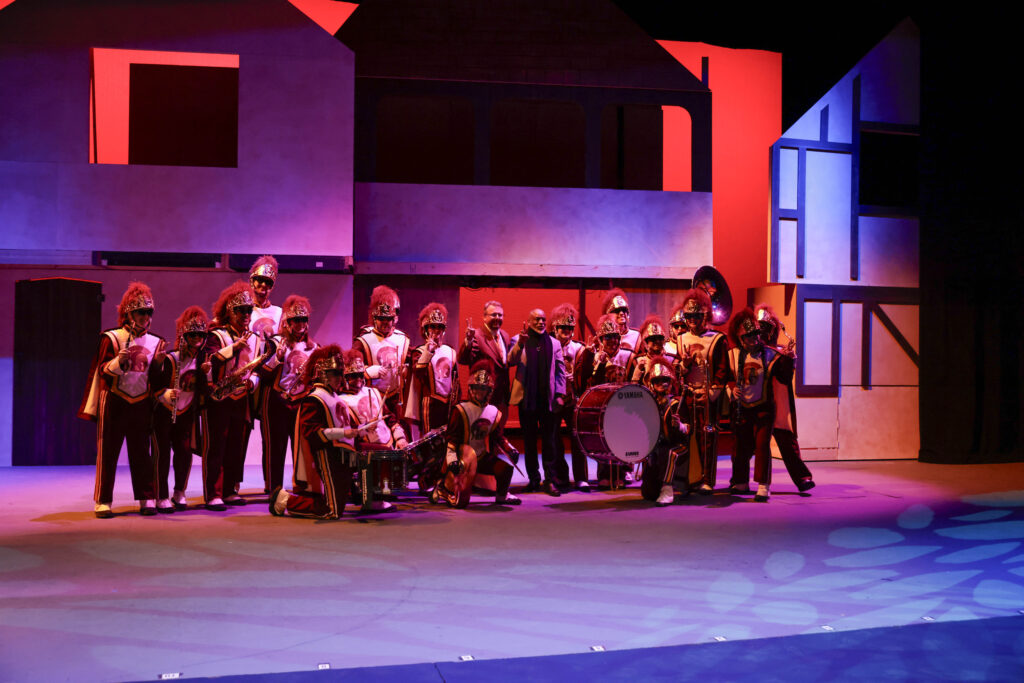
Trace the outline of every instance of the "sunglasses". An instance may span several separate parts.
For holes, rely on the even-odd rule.
[[[246,305],[247,306],[237,306],[232,309],[236,313],[244,315],[251,314],[255,307]]]

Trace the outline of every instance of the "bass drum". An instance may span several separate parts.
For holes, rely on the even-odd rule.
[[[589,388],[578,400],[574,415],[574,435],[585,454],[600,462],[633,464],[641,461],[654,449],[660,433],[661,421],[657,401],[647,388],[638,384],[605,384]]]

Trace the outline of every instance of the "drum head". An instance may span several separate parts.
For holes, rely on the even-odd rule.
[[[655,447],[660,431],[660,415],[655,398],[645,386],[634,384],[624,384],[609,398],[603,417],[603,434],[609,449],[616,458],[625,463],[635,463],[644,459]]]

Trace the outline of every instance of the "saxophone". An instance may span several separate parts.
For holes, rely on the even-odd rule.
[[[231,394],[243,385],[254,371],[265,363],[276,353],[277,344],[269,335],[263,337],[266,349],[264,353],[219,381],[214,387],[211,393],[213,400],[221,400]]]

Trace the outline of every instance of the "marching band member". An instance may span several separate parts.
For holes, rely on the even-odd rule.
[[[782,382],[779,377],[773,377],[772,383],[775,412],[772,433],[788,472],[800,492],[805,492],[815,487],[811,473],[801,457],[797,438],[795,400],[795,393],[791,382]],[[755,316],[758,321],[763,343],[796,360],[795,341],[791,338],[785,348],[778,347],[779,335],[784,326],[770,307],[765,304],[758,304],[755,308]]]
[[[397,415],[391,411],[386,400],[378,389],[366,385],[367,369],[364,362],[364,352],[358,347],[343,353],[345,386],[339,400],[349,411],[348,422],[358,429],[358,438],[355,445],[357,451],[364,452],[376,450],[395,450],[404,449],[408,444],[407,438]],[[384,501],[374,501],[372,509],[380,510],[391,509],[391,504]],[[364,500],[369,493],[363,490]]]
[[[564,461],[565,455],[564,441],[559,431],[563,421],[569,431],[573,482],[579,491],[589,491],[587,458],[580,448],[572,433],[576,394],[574,387],[574,362],[585,345],[573,339],[578,315],[577,309],[571,303],[563,303],[553,309],[551,318],[555,337],[561,346],[566,378],[566,393],[564,405],[555,414],[556,444],[556,458]]]
[[[342,400],[344,381],[344,364],[342,352],[338,345],[334,344],[312,350],[299,381],[311,390],[300,402],[295,429],[295,441],[296,481],[306,483],[303,488],[290,493],[279,485],[274,488],[270,496],[269,510],[272,515],[324,519],[337,519],[341,517],[349,495],[356,459],[355,442],[357,431],[351,420],[351,413]]]
[[[517,458],[518,454],[503,436],[501,414],[497,407],[488,402],[495,385],[495,375],[490,361],[483,359],[476,362],[470,370],[469,389],[469,400],[461,402],[453,413],[447,431],[447,452],[441,478],[433,489],[430,499],[433,504],[442,500],[452,507],[465,508],[469,503],[474,480],[478,473],[493,476],[496,484],[495,505],[519,505],[522,500],[508,492],[513,472],[513,465],[498,457],[499,451]]]
[[[152,426],[153,400],[151,374],[164,362],[163,339],[149,332],[154,308],[153,296],[149,287],[141,282],[131,282],[118,307],[119,327],[102,332],[98,350],[93,362],[85,394],[78,415],[83,418],[97,422],[97,466],[94,496],[96,518],[110,518],[117,462],[122,444],[126,442],[134,496],[139,502],[141,515],[156,515],[153,467],[148,441]]]
[[[539,436],[544,469],[544,491],[554,497],[562,495],[560,488],[568,483],[568,468],[563,457],[560,461],[556,456],[555,440],[557,436],[555,414],[563,407],[566,390],[564,364],[561,353],[561,344],[546,332],[546,315],[542,309],[532,309],[524,326],[524,333],[517,336],[509,356],[509,363],[515,370],[510,400],[510,405],[518,405],[520,424],[523,430],[527,470],[532,490],[541,481],[537,458],[537,441]]]
[[[263,340],[276,334],[280,328],[282,313],[282,307],[271,304],[270,295],[275,285],[279,269],[278,263],[272,255],[263,255],[254,262],[249,271],[249,283],[255,301],[248,329],[254,334],[250,339],[250,350],[253,357],[264,353]],[[252,396],[250,409],[254,418],[262,420],[262,412],[261,405],[266,401],[266,391],[270,389],[263,383]],[[268,443],[261,424],[263,459],[263,472],[266,494],[271,490],[265,486],[270,478],[267,470],[268,456]],[[252,429],[252,421],[245,433],[245,442],[247,451]]]
[[[394,323],[397,328],[400,312],[400,299],[396,291],[387,286],[377,286],[371,293],[371,302],[376,299],[381,299],[392,307],[395,317]],[[357,337],[374,330],[374,324],[371,304],[371,309],[368,323],[360,327],[358,332]]]
[[[276,333],[279,328],[282,315],[282,307],[274,305],[270,302],[270,295],[275,285],[279,267],[275,258],[270,255],[264,255],[255,261],[249,271],[249,281],[254,300],[253,312],[250,321],[249,329],[259,338],[270,336]]]
[[[603,299],[602,310],[603,314],[612,316],[615,321],[617,329],[620,335],[620,347],[633,353],[637,353],[641,342],[640,331],[629,327],[630,313],[629,303],[623,290],[615,288],[608,291]]]
[[[318,345],[308,337],[309,321],[312,310],[309,300],[302,296],[290,295],[285,301],[278,335],[274,338],[277,345],[276,351],[260,370],[261,384],[264,388],[259,398],[259,415],[263,448],[263,470],[265,479],[265,488],[268,492],[282,486],[288,441],[292,437],[293,470],[296,462],[295,453],[294,428],[299,403],[304,397],[306,387],[301,380],[303,369],[310,355]]]
[[[405,369],[410,343],[408,337],[396,327],[398,312],[397,308],[398,296],[391,288],[382,285],[374,288],[371,294],[370,311],[372,328],[357,336],[355,348],[362,354],[366,375],[370,386],[381,392],[388,404],[388,409],[396,416],[404,415]]]
[[[252,333],[249,329],[254,303],[250,286],[245,281],[237,281],[223,290],[213,307],[214,323],[207,340],[206,351],[211,367],[210,379],[213,387],[204,409],[205,414],[203,440],[204,498],[207,510],[224,511],[227,505],[240,506],[247,502],[236,492],[243,477],[247,432],[251,429],[252,419],[250,396],[258,387],[258,377],[247,367],[253,354],[250,344]]]
[[[588,387],[609,383],[619,383],[624,381],[626,366],[633,351],[621,347],[621,337],[617,319],[608,313],[600,317],[597,322],[595,338],[592,346],[585,347],[577,356],[574,366],[574,388],[576,395],[581,397]],[[608,487],[612,482],[611,472],[615,471],[616,477],[614,484],[618,487],[625,484],[625,472],[618,464],[613,471],[607,463],[599,463],[597,469],[599,487]],[[617,479],[621,471],[622,479]]]
[[[206,343],[209,318],[200,306],[189,306],[176,321],[176,349],[168,354],[161,368],[161,386],[167,387],[157,394],[152,439],[152,454],[156,462],[158,498],[157,511],[166,513],[187,509],[186,491],[191,471],[193,454],[198,451],[199,404],[206,387],[206,376],[201,367],[204,361],[202,351]],[[168,478],[172,462],[172,449],[174,479],[173,494],[168,501]]]
[[[448,314],[446,306],[439,303],[429,303],[419,314],[420,329],[424,343],[409,353],[409,363],[412,368],[412,377],[405,417],[416,424],[422,434],[447,425],[451,411],[458,402],[459,385],[455,350],[444,342]]]
[[[678,338],[686,329],[685,321],[683,317],[683,306],[681,304],[673,310],[669,323],[669,339],[665,342],[664,349],[664,354],[672,358],[679,359],[680,355],[678,344]]]
[[[760,336],[760,330],[754,312],[748,307],[735,314],[729,324],[729,336],[735,347],[729,350],[729,379],[735,404],[733,427],[736,441],[730,490],[735,493],[749,492],[750,457],[755,457],[754,479],[759,484],[755,501],[768,502],[772,471],[771,456],[769,445],[775,416],[774,380],[786,385],[792,381],[793,358],[765,347]]]
[[[691,432],[697,442],[695,451],[698,455],[701,472],[699,476],[700,485],[699,492],[706,495],[713,491],[717,480],[717,448],[715,428],[719,411],[719,401],[728,374],[728,355],[726,337],[721,333],[708,327],[711,315],[711,301],[705,290],[691,289],[684,294],[683,302],[679,308],[686,329],[676,339],[680,361],[679,370],[683,384],[686,409],[690,414]]]
[[[489,401],[501,412],[501,424],[503,428],[507,418],[511,387],[509,377],[509,365],[508,354],[512,345],[508,333],[502,329],[504,314],[502,304],[497,301],[487,301],[484,306],[484,324],[482,328],[467,327],[465,337],[459,349],[458,360],[460,364],[473,367],[481,360],[485,359],[490,361],[493,367],[494,384]]]
[[[651,358],[664,357],[673,363],[679,361],[666,351],[665,334],[665,328],[664,324],[659,316],[652,314],[646,318],[640,328],[641,338],[644,343],[641,351],[633,355],[627,367],[627,376],[631,382],[646,384],[645,379]]]
[[[688,442],[689,426],[680,415],[681,401],[675,394],[676,370],[671,360],[664,357],[654,356],[649,361],[644,383],[653,393],[657,401],[661,418],[661,427],[657,444],[644,469],[641,491],[645,499],[655,501],[658,506],[672,505],[675,495],[673,483],[677,469],[681,466],[684,473],[688,468],[689,447]],[[687,495],[689,487],[683,487],[683,496]]]
[[[632,354],[630,350],[621,347],[621,338],[615,318],[610,315],[602,315],[597,322],[595,337],[591,346],[584,347],[577,355],[574,365],[574,385],[578,397],[589,387],[612,382],[608,375],[614,378],[619,374],[617,368],[625,368]]]

